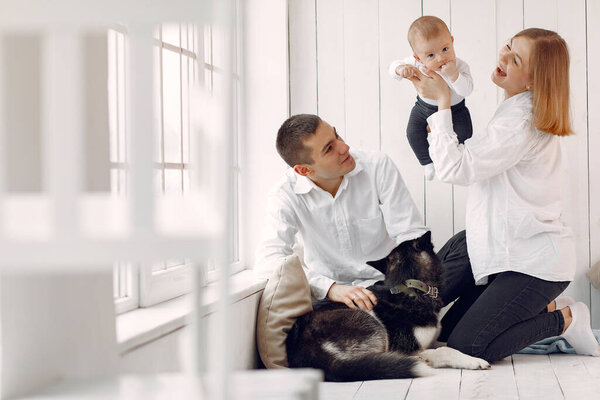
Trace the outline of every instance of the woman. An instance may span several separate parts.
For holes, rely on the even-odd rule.
[[[461,284],[459,293],[443,296],[448,302],[460,297],[442,321],[443,329],[441,340],[447,340],[448,345],[470,355],[483,358],[490,362],[502,359],[541,339],[562,334],[579,354],[600,355],[599,347],[591,331],[589,312],[586,305],[563,297],[553,301],[568,285],[575,273],[575,246],[572,231],[561,222],[560,146],[558,136],[570,135],[569,104],[569,53],[565,42],[556,32],[534,28],[521,31],[500,51],[498,64],[492,75],[492,81],[505,91],[505,98],[484,131],[477,132],[463,144],[459,144],[453,131],[450,110],[450,97],[447,85],[435,73],[428,77],[420,73],[411,79],[421,96],[438,100],[438,111],[428,118],[430,151],[439,179],[446,182],[470,186],[467,207],[466,235],[471,268],[467,279],[450,270],[448,276],[469,284]],[[458,286],[450,282],[449,287]]]

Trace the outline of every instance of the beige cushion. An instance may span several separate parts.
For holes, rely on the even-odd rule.
[[[298,317],[312,310],[312,305],[309,285],[297,254],[286,257],[286,258],[279,268],[275,269],[265,288],[259,305],[257,321],[257,341],[259,354],[266,368],[284,368],[288,367],[285,343],[287,335],[295,321]]]

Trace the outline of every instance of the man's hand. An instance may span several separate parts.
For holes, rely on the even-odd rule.
[[[371,291],[359,286],[340,285],[335,282],[330,288],[327,294],[327,298],[334,302],[340,302],[345,304],[350,308],[354,309],[359,308],[365,310],[373,310],[374,305],[377,303],[377,298]]]
[[[407,79],[415,75],[414,71],[418,70],[417,68],[411,65],[401,65],[397,67],[395,71],[397,75]]]
[[[459,74],[456,65],[456,60],[452,60],[445,63],[441,68],[441,73],[453,83],[458,79]]]

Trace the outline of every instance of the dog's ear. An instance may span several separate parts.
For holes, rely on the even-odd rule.
[[[387,257],[376,261],[368,261],[367,264],[375,268],[381,272],[385,275],[387,271]]]
[[[433,245],[431,241],[431,231],[427,231],[427,232],[417,239],[418,248],[424,250],[431,250],[433,249]]]

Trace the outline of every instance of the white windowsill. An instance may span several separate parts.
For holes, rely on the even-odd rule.
[[[188,294],[163,302],[148,308],[139,308],[116,316],[116,331],[119,354],[124,354],[138,347],[148,343],[176,330],[190,323],[193,309],[194,294]],[[236,302],[263,290],[266,284],[266,280],[260,280],[256,278],[251,270],[244,270],[233,275],[230,281],[232,301]],[[208,285],[203,292],[204,297],[202,315],[207,315],[217,310],[219,295],[219,288],[217,282]]]

